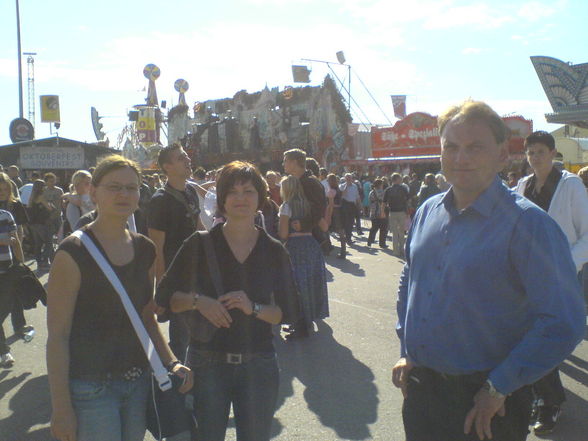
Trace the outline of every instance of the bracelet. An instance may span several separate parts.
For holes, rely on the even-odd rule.
[[[176,365],[181,364],[179,360],[178,361],[177,359],[172,361],[166,365],[166,370],[167,368],[168,372],[171,372]]]
[[[197,303],[200,296],[199,294],[195,293],[193,297],[192,307],[191,308],[192,310],[196,310],[197,308]]]

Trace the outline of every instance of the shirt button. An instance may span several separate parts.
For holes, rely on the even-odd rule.
[[[449,246],[450,244],[451,243],[447,240],[446,242],[445,240],[445,246]]]
[[[430,291],[426,294],[428,294],[428,296],[432,296],[432,292]]]

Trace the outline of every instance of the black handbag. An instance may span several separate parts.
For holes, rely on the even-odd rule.
[[[202,343],[207,343],[212,339],[218,328],[214,325],[198,311],[187,311],[180,314],[190,331],[191,338]],[[200,241],[196,241],[197,245],[201,241],[205,252],[207,264],[217,297],[224,294],[224,290],[217,258],[214,248],[210,233],[206,232],[196,232],[199,235]],[[196,271],[193,271],[191,276],[190,287],[192,291],[196,292]]]
[[[151,391],[147,405],[147,429],[157,441],[170,437],[189,430],[193,433],[197,425],[196,420],[193,414],[193,407],[191,404],[192,395],[190,393],[186,394],[182,394],[178,390],[182,383],[183,379],[170,373],[170,378],[172,382],[172,388],[165,391],[161,390],[152,377],[151,382]]]

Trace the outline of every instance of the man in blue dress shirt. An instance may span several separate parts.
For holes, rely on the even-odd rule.
[[[568,243],[562,231],[548,215],[535,205],[504,186],[496,174],[503,168],[508,157],[507,143],[508,131],[501,118],[485,103],[469,101],[449,109],[439,117],[442,170],[453,187],[447,193],[434,196],[425,202],[415,215],[406,245],[406,263],[400,280],[397,309],[398,319],[397,331],[401,341],[401,357],[393,369],[393,382],[404,393],[403,418],[407,441],[452,441],[469,440],[519,441],[527,438],[532,396],[528,385],[542,377],[565,359],[582,339],[585,331],[584,307]]]

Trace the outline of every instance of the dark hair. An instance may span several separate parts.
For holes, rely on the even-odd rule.
[[[296,161],[300,168],[306,168],[306,154],[307,153],[300,149],[295,148],[297,149],[292,149],[284,152],[284,158],[288,160],[292,160]]]
[[[375,189],[383,185],[383,180],[379,178],[378,178],[376,179],[375,179],[371,187]]]
[[[220,212],[224,214],[224,205],[229,192],[236,184],[252,183],[258,193],[258,210],[261,208],[267,199],[268,187],[266,182],[257,168],[252,163],[241,161],[233,161],[222,168],[221,172],[216,184],[217,196],[217,206]]]
[[[205,179],[206,175],[206,172],[203,167],[198,167],[193,173],[194,177],[198,179]]]
[[[48,172],[47,174],[46,172],[43,178],[45,182],[48,180],[52,178],[56,180],[57,179],[55,174],[51,172]],[[32,176],[34,177],[35,175],[35,173],[37,173],[37,176],[40,176],[40,174],[36,172],[35,172],[34,172]]]
[[[545,131],[535,131],[526,137],[524,144],[525,149],[532,144],[542,144],[546,146],[552,152],[555,148],[555,141],[552,135]]]
[[[170,145],[163,148],[159,151],[157,161],[160,169],[165,173],[164,164],[170,163],[171,159],[171,153],[175,150],[183,148],[179,143],[175,143]]]
[[[307,170],[311,171],[314,176],[317,177],[319,176],[319,165],[317,161],[313,158],[311,157],[307,157],[305,161],[305,165]]]
[[[40,178],[40,172],[36,171],[33,171],[31,174],[31,181],[33,181]]]

